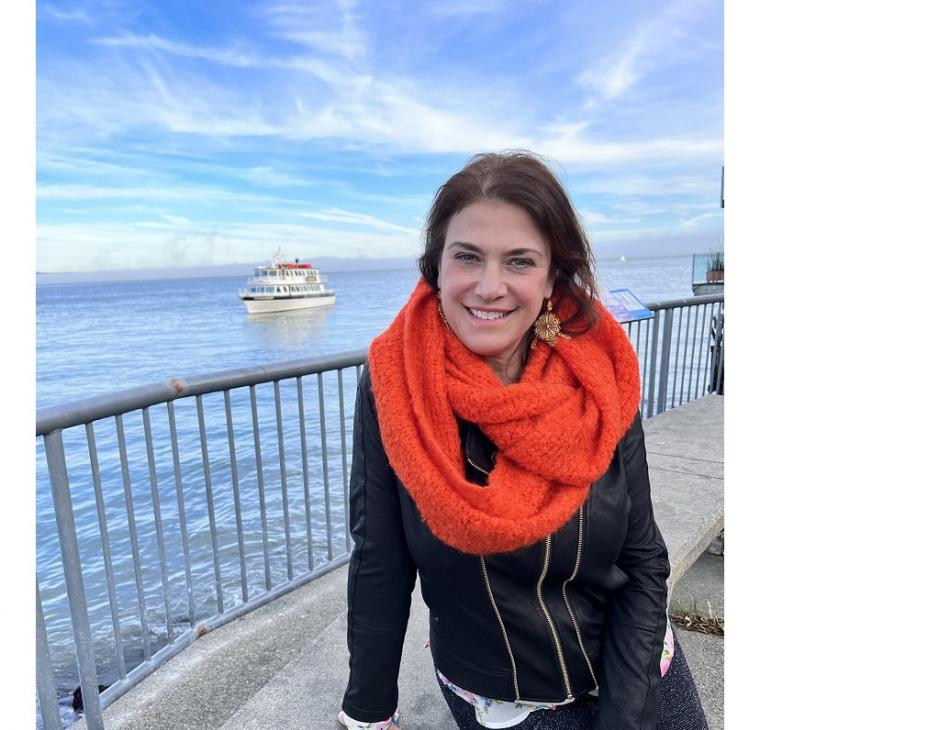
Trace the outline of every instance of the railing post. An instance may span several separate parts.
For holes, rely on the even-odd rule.
[[[657,373],[657,339],[661,318],[661,311],[656,309],[650,330],[653,334],[653,339],[650,350],[650,363],[648,377],[648,404],[646,417],[649,418],[654,415],[654,407],[655,377]],[[646,337],[646,349],[648,343]]]
[[[657,414],[664,412],[666,405],[666,395],[669,371],[670,351],[672,336],[673,308],[664,310],[665,319],[661,349],[661,361],[658,386],[658,397]]]
[[[63,443],[60,430],[54,430],[44,437],[45,449],[59,539],[77,657],[78,671],[83,696],[85,720],[89,730],[104,730],[99,694],[91,631],[82,575],[80,558],[69,485]]]
[[[715,335],[712,356],[712,374],[713,382],[710,390],[718,394],[722,394],[723,390],[724,366],[724,313],[721,307],[715,323]]]
[[[57,698],[44,618],[39,590],[37,582],[36,587],[36,687],[43,727],[44,730],[60,730],[61,726],[60,716],[58,711]]]

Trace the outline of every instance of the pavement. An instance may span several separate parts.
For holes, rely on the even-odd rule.
[[[675,634],[682,647],[702,701],[710,730],[722,730],[724,712],[724,638],[686,630],[676,625]],[[705,551],[675,585],[670,602],[672,611],[679,603],[691,610],[696,610],[707,616],[711,609],[719,618],[724,618],[724,557]]]
[[[103,711],[107,730],[177,729],[182,730],[266,730],[271,729],[338,730],[336,717],[347,680],[345,587],[348,567],[343,566],[201,637]],[[722,396],[706,396],[644,422],[655,514],[671,556],[673,590],[671,600],[710,602],[721,616],[723,608],[723,558],[706,552],[707,546],[723,527]],[[402,730],[455,730],[455,725],[440,694],[425,641],[428,636],[427,610],[415,589],[399,678]],[[711,730],[722,729],[723,639],[679,630],[678,634],[706,710]],[[71,727],[83,730],[83,720]]]

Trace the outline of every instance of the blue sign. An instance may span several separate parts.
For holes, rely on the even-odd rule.
[[[608,290],[604,299],[603,304],[615,317],[621,323],[643,320],[653,318],[653,313],[627,288]]]

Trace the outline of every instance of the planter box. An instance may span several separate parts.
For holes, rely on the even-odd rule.
[[[706,278],[707,282],[713,283],[724,282],[724,270],[720,271],[706,271]]]

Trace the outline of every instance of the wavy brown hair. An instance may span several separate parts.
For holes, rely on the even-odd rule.
[[[596,321],[596,312],[591,303],[597,292],[593,271],[593,256],[589,242],[567,195],[557,177],[539,156],[523,150],[478,154],[439,188],[434,198],[427,220],[424,252],[418,260],[419,269],[424,279],[434,290],[438,290],[438,271],[450,219],[470,204],[483,200],[500,201],[515,205],[526,211],[549,244],[551,251],[551,265],[555,275],[554,285],[555,299],[568,299],[577,306],[565,308],[574,313],[561,324],[564,330],[572,334],[580,334],[589,330]]]

